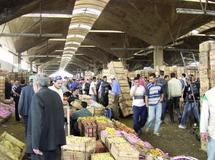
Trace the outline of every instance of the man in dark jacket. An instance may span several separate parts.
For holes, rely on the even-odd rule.
[[[18,106],[21,93],[22,89],[26,86],[25,81],[23,78],[20,82],[22,83],[15,89],[16,96],[14,97],[15,105],[15,117],[16,121],[20,121],[19,113],[18,110]]]
[[[65,139],[64,124],[64,117],[63,106],[62,101],[59,95],[55,92],[49,89],[48,88],[49,81],[47,76],[39,74],[35,76],[33,84],[33,89],[34,87],[35,94],[32,99],[30,113],[29,111],[29,116],[27,136],[27,153],[31,153],[32,160],[38,160],[42,159],[45,160],[56,160],[60,151],[60,147],[66,143]]]
[[[101,102],[100,102],[103,106],[107,107],[109,103],[109,99],[108,94],[109,96],[109,90],[111,90],[111,86],[110,85],[107,81],[107,77],[105,76],[103,76],[103,81],[102,81],[99,89],[100,99]]]
[[[34,94],[33,85],[33,78],[35,77],[31,76],[29,78],[29,85],[25,87],[22,89],[19,101],[18,108],[19,116],[20,114],[23,119],[25,127],[25,134],[27,137],[27,128],[28,120],[29,112],[31,104],[32,98]]]

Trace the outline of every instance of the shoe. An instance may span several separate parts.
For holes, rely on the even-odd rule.
[[[160,133],[156,132],[156,133],[153,134],[157,136],[159,137],[160,135]]]
[[[182,129],[186,129],[186,127],[180,124],[178,127],[178,128]]]
[[[140,136],[142,135],[142,130],[141,129],[136,133]]]

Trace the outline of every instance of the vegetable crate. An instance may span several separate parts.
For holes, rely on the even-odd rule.
[[[112,157],[110,153],[99,153],[95,154],[92,154],[91,156],[91,160],[114,160],[114,158]]]
[[[139,160],[139,152],[135,149],[128,143],[114,143],[111,147],[111,153],[115,159],[116,160]]]
[[[4,132],[0,137],[0,158],[3,160],[22,160],[24,156],[25,152],[25,144],[19,140],[12,136],[6,132]]]

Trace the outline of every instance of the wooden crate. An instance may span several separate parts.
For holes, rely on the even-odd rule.
[[[1,160],[22,160],[24,156],[26,148],[25,149],[25,144],[19,140],[12,136],[6,132],[4,132],[0,137],[0,155],[1,159],[3,157],[5,158]]]
[[[97,154],[92,154],[91,156],[91,160],[114,160],[114,159],[110,153],[95,153]]]
[[[105,146],[102,142],[101,140],[97,140],[96,143],[96,148],[95,153],[103,153],[107,151],[106,147]]]
[[[68,150],[63,147],[61,147],[61,160],[90,160],[91,153],[85,152],[74,151]]]
[[[115,159],[116,160],[139,160],[139,152],[135,149],[127,142],[128,143],[119,144],[121,143],[116,143],[112,144],[111,149],[111,153]]]
[[[92,137],[83,137],[71,136],[67,136],[66,139],[67,145],[64,146],[64,149],[71,150],[71,151],[88,152],[95,152],[96,144],[96,138]]]

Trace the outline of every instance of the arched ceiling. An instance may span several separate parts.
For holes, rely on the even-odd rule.
[[[105,7],[98,19],[92,25],[92,29],[86,32],[83,30],[82,34],[87,35],[81,43],[76,53],[75,62],[69,63],[67,69],[72,69],[76,67],[83,69],[81,70],[92,68],[95,66],[101,66],[111,60],[119,58],[127,58],[134,57],[135,60],[128,60],[128,63],[135,64],[138,60],[141,64],[144,58],[147,62],[145,64],[151,63],[151,56],[134,56],[134,53],[143,50],[152,45],[161,45],[165,46],[177,41],[178,38],[186,34],[194,29],[214,20],[213,16],[206,15],[184,14],[180,14],[176,13],[176,8],[182,8],[201,9],[200,3],[189,0],[110,0]],[[20,34],[13,37],[17,53],[26,51],[29,56],[29,61],[32,61],[38,65],[46,64],[46,69],[59,68],[61,57],[65,48],[65,44],[67,35],[69,26],[71,22],[71,17],[60,18],[54,17],[50,18],[44,17],[33,17],[19,16],[29,13],[39,13],[72,14],[75,3],[81,0],[4,0],[0,1],[0,24],[7,22],[11,32]],[[181,39],[184,44],[176,46],[177,48],[198,49],[198,44],[205,40],[214,38],[213,36],[209,37],[205,36],[189,36]],[[214,26],[199,33],[210,34],[214,34]],[[208,10],[215,10],[215,4],[209,3]],[[40,57],[37,55],[53,55],[49,57]],[[52,38],[59,39],[63,39],[60,41],[51,41]],[[72,32],[77,33],[81,31],[73,29]],[[121,32],[111,32],[113,29]],[[75,42],[77,38],[74,38],[70,40]],[[83,0],[87,4],[90,0]],[[81,21],[88,21],[86,18]],[[32,34],[31,36],[22,34]],[[47,63],[48,61],[52,61],[52,63]],[[168,52],[167,54],[172,54]]]

